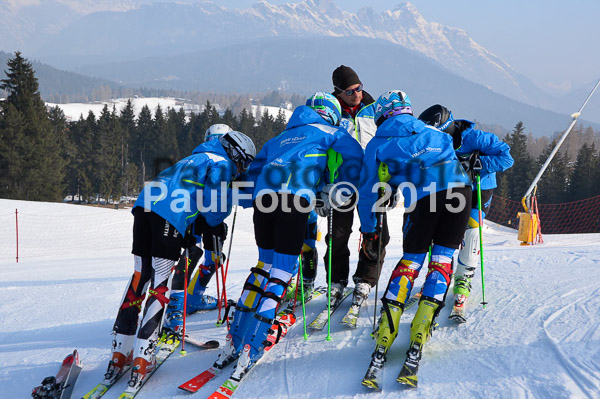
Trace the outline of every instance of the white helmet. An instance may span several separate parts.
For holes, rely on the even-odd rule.
[[[256,149],[252,140],[246,135],[237,131],[231,131],[218,138],[224,148],[232,161],[233,161],[237,164],[239,168],[245,170],[255,158],[256,154]]]
[[[205,135],[205,142],[211,141],[217,139],[226,133],[230,132],[234,129],[231,129],[228,125],[224,124],[213,124],[206,130]]]

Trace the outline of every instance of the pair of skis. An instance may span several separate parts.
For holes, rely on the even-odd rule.
[[[397,378],[397,382],[408,387],[416,388],[418,384],[418,380],[417,373],[422,354],[422,346],[415,344],[409,348],[405,361]],[[371,365],[367,375],[363,378],[362,385],[367,387],[379,391],[381,390],[381,374],[385,358],[383,348],[378,354],[378,347],[373,354],[374,358],[371,364],[378,361],[379,369],[371,370]],[[459,323],[467,322],[464,312],[465,306],[464,300],[455,302],[454,306],[449,318]],[[409,298],[405,305],[404,312],[418,303],[422,294],[418,292]]]
[[[222,373],[233,361],[219,368],[216,363],[212,366],[179,386],[180,389],[192,393],[198,392],[203,387]],[[290,301],[283,311],[278,312],[277,321],[285,327],[285,333],[278,333],[278,327],[274,325],[271,330],[274,331],[267,336],[267,340],[273,344],[265,348],[265,352],[269,351],[278,341],[275,336],[280,335],[280,339],[287,334],[287,330],[297,321],[293,313],[294,307],[293,301]],[[229,378],[209,397],[222,399],[225,398],[230,398],[240,385],[242,379]],[[305,304],[327,293],[327,287],[318,287],[311,292],[305,299]],[[242,378],[246,378],[247,372]]]
[[[119,397],[119,399],[130,399],[134,398],[145,384],[170,355],[174,353],[180,344],[180,338],[176,335],[169,332],[164,332],[159,340],[156,349],[156,365],[153,370],[142,379],[137,379],[133,378],[129,381],[126,389]],[[132,365],[127,365],[116,378],[109,382],[104,381],[95,386],[94,388],[82,397],[82,399],[99,399],[120,380],[123,375],[128,374]],[[212,341],[202,342],[186,337],[186,342],[201,349],[214,349],[219,347],[218,341]]]
[[[56,376],[45,377],[41,385],[33,389],[32,393],[32,397],[36,399],[70,399],[77,379],[83,366],[79,358],[77,350],[74,350],[72,354],[68,355],[64,360]]]

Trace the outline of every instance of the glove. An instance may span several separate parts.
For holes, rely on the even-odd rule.
[[[223,243],[227,237],[228,227],[226,223],[223,222],[218,225],[213,227],[207,225],[206,230],[206,234],[207,232],[210,236],[215,237],[219,239],[221,243]]]
[[[378,256],[378,252],[379,234],[376,232],[369,233],[362,233],[361,251],[366,258],[373,261],[376,261]]]
[[[321,192],[317,194],[317,198],[315,202],[315,211],[318,215],[323,217],[327,216],[332,208],[337,209],[349,203],[354,192],[351,188],[342,184],[329,184],[324,186]]]
[[[184,248],[188,248],[195,247],[197,243],[197,241],[196,237],[193,233],[192,225],[191,225],[187,228],[185,236],[183,238],[182,247]]]
[[[472,152],[472,153],[459,156],[459,159],[465,171],[470,176],[472,180],[475,180],[475,176],[481,172],[482,166],[479,151],[475,150],[477,151]]]

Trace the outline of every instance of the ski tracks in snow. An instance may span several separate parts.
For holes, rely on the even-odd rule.
[[[565,339],[559,340],[553,337],[550,332],[550,325],[562,315],[575,308],[582,302],[588,299],[587,297],[581,297],[570,304],[559,309],[550,314],[543,322],[543,331],[552,349],[560,364],[570,378],[573,383],[566,386],[572,390],[574,395],[581,397],[595,398],[600,390],[600,381],[598,377],[598,365],[594,365],[590,366],[586,365],[584,359],[573,360],[561,347],[560,343],[565,343],[570,337],[576,335],[578,331],[572,331]],[[600,321],[595,321],[591,327],[584,333],[583,338],[579,339],[579,342],[586,342],[597,332],[600,325]],[[596,290],[593,297],[597,298],[600,290]],[[583,306],[585,313],[590,313]],[[594,309],[599,309],[596,305]]]

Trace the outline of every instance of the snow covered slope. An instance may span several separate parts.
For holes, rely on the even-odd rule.
[[[600,263],[600,234],[561,236],[545,236],[545,244],[533,247],[519,247],[515,231],[488,223],[485,230],[486,309],[477,304],[481,301],[480,279],[476,277],[468,322],[458,327],[446,319],[450,308],[443,309],[439,318],[439,327],[426,347],[421,365],[419,389],[405,391],[395,381],[407,349],[410,323],[416,309],[410,309],[401,321],[399,336],[390,351],[384,374],[383,392],[377,395],[360,386],[374,343],[370,336],[375,290],[362,310],[356,331],[345,330],[339,323],[349,302],[332,319],[332,341],[325,341],[326,332],[312,334],[304,342],[300,324],[293,328],[282,343],[266,355],[235,395],[240,398],[590,398],[600,397],[600,280],[597,276]],[[77,347],[84,365],[72,398],[79,398],[102,378],[108,358],[112,326],[119,302],[132,270],[132,258],[130,254],[132,217],[128,210],[100,209],[76,205],[0,200],[0,397],[5,398],[29,398],[31,388],[56,371],[64,356]],[[200,352],[188,347],[188,356],[172,355],[140,393],[139,398],[184,398],[189,396],[178,390],[177,385],[211,365],[216,352]],[[251,211],[239,210],[236,223],[228,282],[228,296],[236,298],[257,255],[253,242]],[[401,256],[401,212],[394,210],[389,216],[393,239],[389,247],[379,290],[380,297],[393,268]],[[190,316],[188,328],[195,338],[224,340],[225,329],[214,327],[216,311]],[[358,235],[356,226],[350,244],[352,271],[357,260]],[[19,263],[15,263],[15,209],[19,210]],[[223,379],[216,380],[195,397],[206,397]],[[105,397],[115,399],[127,383],[121,382]],[[308,315],[315,315],[324,301],[307,304]],[[326,278],[321,265],[317,282],[323,284]],[[214,295],[216,290],[213,282],[208,293]],[[324,254],[324,244],[319,242],[319,252]],[[417,281],[417,288],[422,284],[424,273]]]

